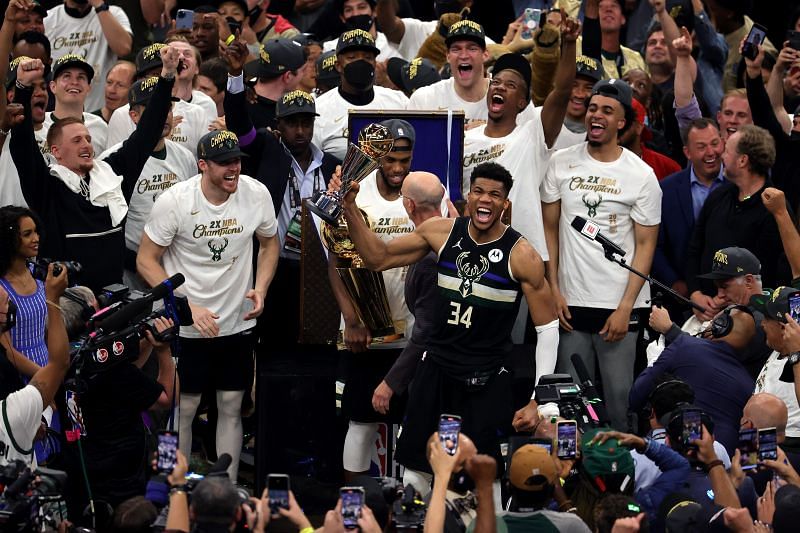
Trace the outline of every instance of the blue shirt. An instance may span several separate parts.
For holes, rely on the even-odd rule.
[[[723,169],[721,166],[719,173],[709,186],[707,186],[700,182],[695,173],[694,173],[693,164],[690,168],[690,188],[692,200],[692,204],[694,219],[696,221],[703,206],[709,194],[718,186],[725,182],[725,179],[723,173]]]

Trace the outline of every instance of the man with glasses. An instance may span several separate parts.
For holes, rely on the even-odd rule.
[[[225,129],[204,134],[197,147],[201,174],[171,187],[157,199],[145,228],[137,259],[138,271],[149,284],[156,285],[166,278],[180,272],[187,278],[181,290],[188,296],[194,322],[191,327],[181,327],[179,342],[182,358],[178,366],[181,387],[180,402],[180,447],[185,456],[190,456],[192,439],[191,426],[203,392],[216,389],[218,413],[216,446],[218,454],[229,453],[234,460],[228,470],[231,479],[236,480],[242,443],[241,405],[245,390],[250,390],[253,378],[253,348],[255,319],[262,314],[264,299],[275,271],[279,252],[278,226],[271,197],[266,187],[249,176],[240,175],[242,152],[236,135]],[[253,239],[255,235],[260,245],[253,284]]]

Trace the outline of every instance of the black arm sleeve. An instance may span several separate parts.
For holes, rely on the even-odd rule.
[[[239,137],[241,149],[250,156],[247,164],[253,174],[259,168],[264,147],[266,141],[265,137],[271,135],[267,132],[260,131],[256,132],[247,109],[246,98],[246,91],[234,94],[226,91],[223,102],[226,124],[227,128]]]
[[[601,35],[599,19],[589,18],[584,17],[583,26],[583,37],[581,45],[581,49],[582,55],[594,58],[602,65],[601,48]]]
[[[40,213],[44,212],[46,199],[51,195],[49,189],[52,184],[49,168],[40,150],[35,138],[31,114],[31,101],[32,91],[27,88],[16,87],[14,102],[22,104],[24,112],[24,119],[19,125],[12,127],[9,147],[10,153],[18,172],[21,188],[26,201],[31,209]]]
[[[115,172],[123,177],[122,191],[126,201],[130,200],[136,182],[140,175],[145,164],[161,138],[164,125],[171,107],[171,94],[175,79],[160,78],[151,98],[134,132],[123,143],[120,149],[105,158],[105,162],[109,164]]]
[[[748,103],[749,103],[754,124],[768,130],[771,135],[775,138],[776,143],[789,138],[783,129],[772,108],[772,106],[762,78],[760,75],[756,78],[751,78],[745,75],[745,79]]]

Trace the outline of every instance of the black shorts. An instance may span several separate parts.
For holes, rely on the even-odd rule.
[[[427,442],[431,435],[438,430],[439,416],[444,413],[462,416],[462,432],[472,440],[480,453],[493,456],[501,466],[499,436],[510,428],[514,413],[512,373],[504,368],[499,369],[482,388],[470,388],[462,381],[447,375],[439,365],[432,361],[429,356],[419,363],[409,390],[408,406],[397,446],[396,460],[405,467],[425,472],[432,472],[426,457]]]
[[[208,390],[217,390],[230,391],[249,390],[253,382],[254,361],[253,353],[256,337],[251,329],[234,335],[212,338],[179,338],[180,354],[178,361],[178,373],[180,380],[180,391],[185,393],[200,394]]]
[[[356,354],[349,351],[340,352],[342,356],[342,375],[345,385],[342,400],[342,414],[349,420],[357,422],[370,423],[378,422],[397,423],[402,421],[406,404],[406,394],[392,396],[388,415],[383,415],[374,410],[372,406],[372,399],[375,388],[379,385],[401,353],[402,349],[383,349],[381,350],[369,350],[365,352]]]

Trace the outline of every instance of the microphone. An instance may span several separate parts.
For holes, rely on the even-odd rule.
[[[577,375],[581,381],[580,385],[584,390],[588,400],[595,413],[595,421],[602,423],[609,423],[609,418],[602,400],[596,388],[592,382],[588,371],[584,363],[579,354],[573,353],[570,358]]]
[[[600,232],[599,227],[596,223],[579,216],[576,216],[571,223],[572,227],[591,240],[596,241],[601,244],[604,250],[608,254],[615,254],[623,256],[627,253],[624,250]]]
[[[232,462],[232,458],[230,454],[226,453],[221,453],[218,457],[217,461],[212,465],[206,475],[207,477],[214,476],[228,476],[227,470]]]
[[[155,286],[142,297],[123,306],[120,310],[99,322],[98,327],[102,328],[104,332],[111,332],[116,331],[125,326],[133,319],[145,311],[156,300],[164,298],[170,290],[178,287],[185,282],[185,278],[183,274],[177,273],[161,283]]]

